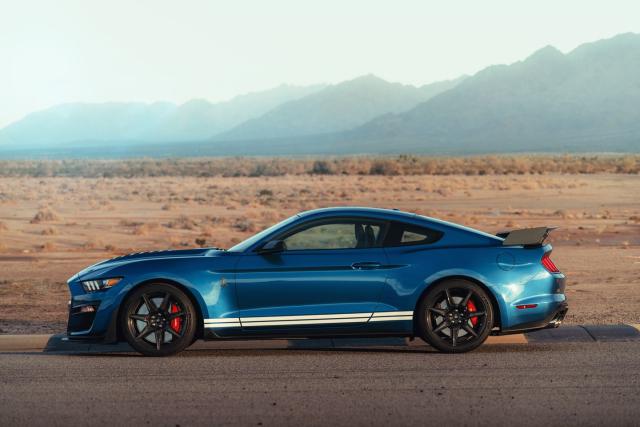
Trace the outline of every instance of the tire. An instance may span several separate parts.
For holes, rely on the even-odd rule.
[[[449,353],[461,353],[473,350],[480,346],[487,338],[491,332],[494,322],[494,314],[492,302],[484,289],[476,283],[462,279],[450,279],[434,285],[422,299],[418,305],[417,314],[418,335],[433,347],[442,352]]]
[[[189,297],[182,291],[174,286],[162,283],[142,285],[132,293],[123,303],[120,318],[121,331],[127,342],[137,351],[146,356],[170,356],[180,352],[192,344],[195,338],[197,317],[195,308]]]

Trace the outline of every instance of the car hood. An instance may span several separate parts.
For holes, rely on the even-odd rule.
[[[225,252],[222,248],[197,248],[195,249],[173,250],[167,250],[143,252],[137,252],[101,261],[86,268],[76,274],[69,279],[69,282],[88,275],[99,270],[109,269],[130,263],[149,260],[195,257],[213,256],[217,256]]]

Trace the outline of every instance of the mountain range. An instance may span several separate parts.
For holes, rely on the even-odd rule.
[[[72,103],[59,105],[48,109],[30,114],[24,118],[0,130],[0,143],[47,148],[59,146],[90,143],[96,144],[107,143],[111,144],[150,143],[201,140],[209,138],[213,135],[230,129],[246,121],[259,116],[284,103],[307,96],[323,89],[326,85],[315,85],[305,87],[282,85],[270,90],[238,96],[228,101],[214,104],[202,99],[195,99],[180,105],[166,102],[148,103]]]
[[[138,103],[66,104],[31,114],[0,131],[0,156],[27,155],[30,148],[37,148],[40,156],[98,156],[263,155],[407,153],[453,154],[523,152],[640,152],[640,34],[627,33],[608,39],[584,44],[565,54],[550,46],[545,47],[514,64],[489,66],[474,75],[418,87],[388,82],[371,74],[338,84],[301,87],[283,85],[271,90],[238,97],[226,102],[213,104],[203,100],[193,100],[179,106],[168,103],[142,104]]]

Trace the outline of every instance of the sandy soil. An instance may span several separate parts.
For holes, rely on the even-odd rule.
[[[640,175],[595,175],[415,176],[297,176],[249,178],[121,178],[99,179],[77,178],[0,178],[0,333],[28,333],[63,331],[66,320],[66,304],[68,297],[65,280],[83,267],[98,260],[133,251],[201,246],[228,247],[269,225],[301,210],[340,205],[360,205],[399,208],[445,219],[490,232],[524,226],[553,225],[562,227],[551,235],[554,262],[568,275],[568,295],[571,307],[567,321],[571,323],[640,323]]]

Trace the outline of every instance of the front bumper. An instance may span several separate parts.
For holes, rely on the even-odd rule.
[[[118,341],[117,330],[117,292],[114,290],[110,290],[92,293],[87,293],[83,291],[79,282],[70,280],[69,285],[71,296],[68,307],[67,338],[71,341],[110,343]],[[87,307],[92,307],[91,311],[82,309]]]

